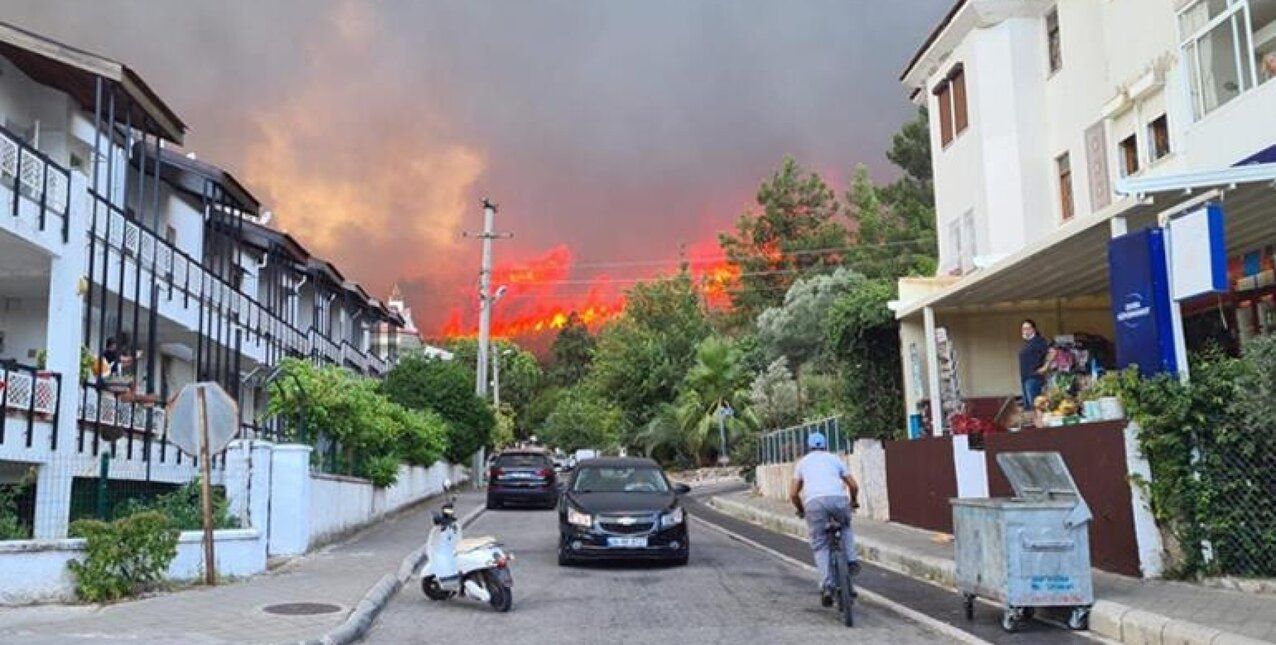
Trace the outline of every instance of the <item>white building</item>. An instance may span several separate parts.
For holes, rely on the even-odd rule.
[[[1020,318],[1035,318],[1046,335],[1088,333],[1113,338],[1113,318],[1108,290],[1107,241],[1114,236],[1156,224],[1159,218],[1205,201],[1222,200],[1227,214],[1227,249],[1234,273],[1233,292],[1223,299],[1227,317],[1242,336],[1270,328],[1271,293],[1259,285],[1272,283],[1271,244],[1276,241],[1276,81],[1276,0],[960,0],[921,46],[900,77],[914,101],[929,107],[941,277],[903,280],[896,314],[900,321],[907,410],[938,428],[946,414],[934,392],[956,392],[970,400],[1002,401],[1020,392],[1016,357]],[[1216,309],[1211,302],[1182,304],[1189,338],[1218,334],[1217,315],[1193,315]],[[943,338],[951,340],[951,364],[928,359],[944,351]]]
[[[401,290],[397,284],[393,286],[390,296],[386,303],[387,309],[397,319],[380,324],[376,329],[374,335],[374,351],[380,355],[387,356],[392,363],[396,362],[398,357],[407,353],[420,352],[429,357],[451,360],[454,356],[451,352],[424,343],[414,321],[411,308],[407,306]]]
[[[328,262],[314,257],[293,239],[266,226],[259,201],[227,171],[170,149],[182,143],[185,125],[133,70],[122,64],[0,23],[0,308],[0,483],[10,483],[34,468],[36,477],[33,523],[35,537],[63,537],[83,488],[92,484],[102,455],[109,454],[112,484],[139,486],[188,481],[195,471],[191,462],[164,439],[163,403],[193,380],[215,380],[240,401],[244,432],[256,435],[273,367],[286,356],[309,357],[376,377],[388,371],[387,355],[372,350],[372,330],[379,325],[399,325],[399,318]],[[94,374],[104,358],[120,367],[111,375]]]

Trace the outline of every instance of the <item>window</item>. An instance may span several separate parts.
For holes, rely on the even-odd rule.
[[[1276,74],[1276,10],[1276,0],[1198,0],[1189,4],[1177,14],[1182,56],[1187,64],[1187,92],[1192,103],[1194,118],[1199,119]]]
[[[966,100],[966,89],[963,66],[959,64],[951,70],[947,76],[933,91],[939,107],[940,132],[941,144],[945,146],[951,142],[955,137],[965,130],[968,124],[968,116]]]
[[[1062,66],[1061,44],[1058,12],[1057,8],[1050,10],[1046,17],[1046,31],[1048,50],[1049,66],[1049,70],[1052,74],[1060,70]]]
[[[961,271],[961,267],[963,254],[961,239],[961,224],[960,220],[952,220],[948,226],[948,235],[950,251],[949,273],[953,275],[959,275]]]
[[[1147,132],[1149,159],[1153,161],[1159,160],[1170,153],[1168,126],[1166,115],[1163,114],[1152,121],[1147,125]]]
[[[1061,211],[1062,220],[1066,221],[1071,219],[1074,215],[1074,202],[1072,182],[1072,174],[1070,164],[1070,158],[1067,152],[1056,158],[1056,166],[1058,179]]]
[[[1119,147],[1121,170],[1122,176],[1127,176],[1135,174],[1139,171],[1139,166],[1138,149],[1136,135],[1132,134],[1119,143]]]

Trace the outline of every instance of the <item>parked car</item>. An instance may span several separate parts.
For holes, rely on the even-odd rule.
[[[487,509],[495,509],[510,505],[529,505],[548,509],[556,506],[558,499],[558,481],[549,452],[534,449],[505,450],[497,456],[490,469],[486,503]]]
[[[561,566],[592,559],[655,559],[685,565],[689,557],[689,535],[686,514],[679,497],[691,491],[686,484],[673,485],[658,464],[649,459],[608,457],[580,461],[558,503],[560,538],[558,548],[558,561]]]

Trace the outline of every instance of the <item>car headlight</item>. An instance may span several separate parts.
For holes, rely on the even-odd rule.
[[[683,509],[681,507],[677,507],[672,512],[666,513],[661,516],[661,528],[668,528],[683,523],[685,518]]]
[[[567,520],[569,524],[585,528],[590,528],[593,524],[593,519],[591,515],[586,513],[581,512],[569,506],[567,510]]]

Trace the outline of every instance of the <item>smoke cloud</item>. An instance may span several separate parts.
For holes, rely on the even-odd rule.
[[[606,261],[667,259],[671,270],[684,248],[700,249],[749,206],[758,183],[789,153],[840,186],[855,163],[865,162],[880,180],[894,173],[882,156],[891,135],[913,112],[895,76],[949,5],[935,0],[809,0],[779,3],[765,0],[582,2],[275,0],[264,2],[6,0],[3,20],[131,65],[191,126],[186,147],[235,174],[275,211],[277,223],[375,293],[386,294],[394,281],[402,285],[424,331],[438,333],[457,311],[472,312],[479,248],[461,232],[481,227],[480,197],[489,196],[502,205],[497,227],[516,238],[496,243],[497,261],[530,266],[567,248],[574,262],[565,278],[593,279]],[[653,273],[652,264],[606,268],[617,280]],[[553,303],[588,289],[568,284]]]

